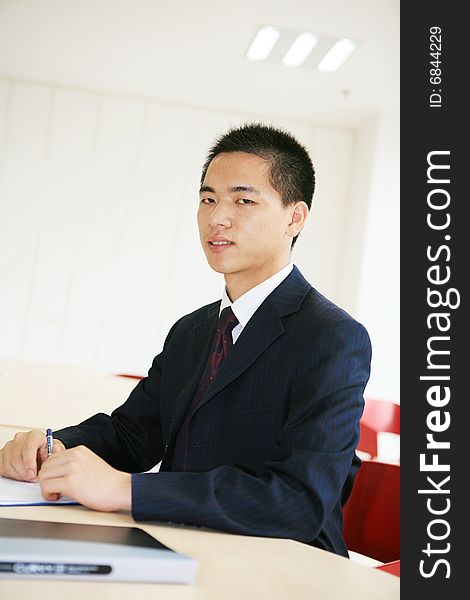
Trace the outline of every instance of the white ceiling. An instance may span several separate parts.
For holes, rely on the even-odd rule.
[[[0,0],[0,76],[155,98],[191,105],[271,116],[275,115],[355,128],[378,111],[399,110],[399,0],[25,0]],[[359,41],[360,46],[338,73],[321,74],[307,68],[293,69],[270,63],[254,63],[245,59],[245,53],[258,27],[266,23],[300,31],[307,30],[327,36],[348,37]]]

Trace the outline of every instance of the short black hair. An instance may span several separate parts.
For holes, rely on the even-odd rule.
[[[258,156],[266,160],[269,164],[269,176],[271,185],[281,196],[282,203],[287,206],[298,201],[304,201],[310,210],[315,187],[315,173],[311,159],[306,148],[295,139],[293,135],[282,129],[260,123],[248,123],[232,129],[218,138],[210,149],[202,169],[201,184],[202,186],[210,163],[219,153],[244,152]],[[293,239],[292,246],[296,243],[298,235]]]

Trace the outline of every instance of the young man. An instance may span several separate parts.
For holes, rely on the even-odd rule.
[[[154,360],[147,377],[138,384],[126,402],[109,416],[99,413],[79,425],[55,432],[54,452],[48,460],[43,431],[19,434],[0,451],[0,474],[22,480],[39,480],[44,497],[52,500],[64,493],[86,506],[103,511],[131,510],[134,519],[179,522],[249,535],[293,538],[347,556],[342,533],[342,506],[350,493],[359,462],[355,454],[363,405],[363,391],[369,376],[371,350],[368,335],[361,325],[311,287],[291,261],[291,249],[306,220],[314,189],[314,172],[308,152],[287,132],[254,123],[227,132],[211,149],[202,173],[198,222],[201,243],[210,266],[225,276],[224,298],[181,318],[170,330],[162,352]],[[161,460],[159,473],[143,473]]]

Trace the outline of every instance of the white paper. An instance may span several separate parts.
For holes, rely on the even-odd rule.
[[[46,505],[69,504],[78,504],[66,496],[62,496],[58,501],[48,501],[43,498],[39,483],[33,483],[13,480],[6,478],[0,476],[0,506],[23,506]]]

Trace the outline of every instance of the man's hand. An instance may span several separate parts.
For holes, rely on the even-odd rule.
[[[34,482],[38,480],[38,472],[43,464],[47,459],[47,445],[45,433],[39,430],[33,430],[26,433],[17,433],[11,441],[7,442],[5,446],[0,450],[0,475],[5,477],[22,481]],[[64,445],[58,440],[54,440],[52,453],[55,455],[65,450]]]
[[[85,446],[78,446],[53,455],[48,460],[44,462],[39,473],[39,481],[44,498],[48,500],[55,500],[61,495],[66,495],[79,503],[92,509],[106,512],[131,509],[131,475],[114,469]]]

